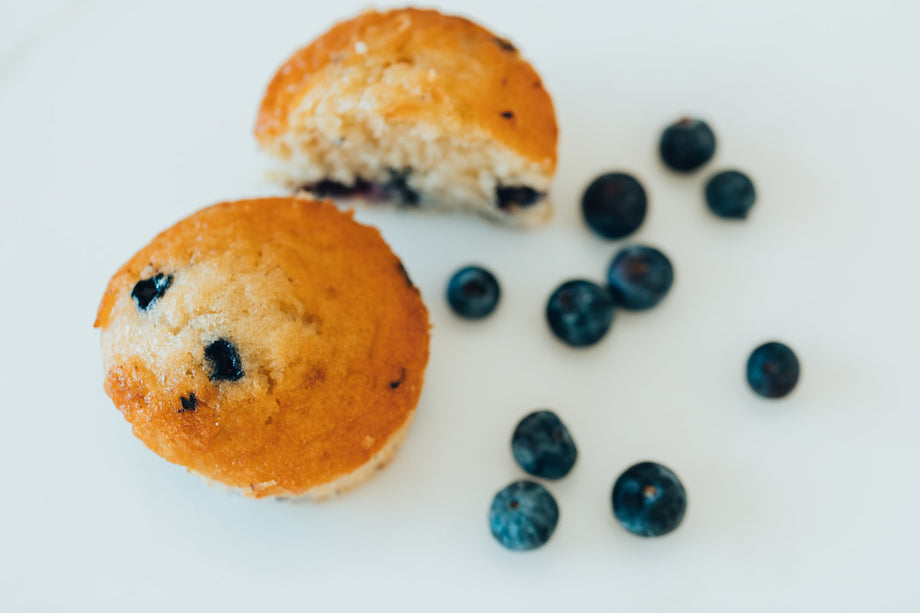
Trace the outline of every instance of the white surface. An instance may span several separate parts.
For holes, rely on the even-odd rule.
[[[397,461],[372,483],[337,501],[317,506],[240,499],[207,486],[144,449],[104,394],[94,311],[110,274],[155,233],[204,204],[274,191],[263,182],[250,128],[264,85],[289,52],[365,2],[257,2],[56,3],[40,9],[24,2],[0,5],[0,178],[3,348],[0,358],[4,419],[0,435],[0,611],[504,610],[781,611],[915,611],[918,528],[917,287],[918,46],[915,2],[574,2],[539,9],[526,2],[444,2],[511,37],[537,65],[556,100],[562,132],[556,219],[545,232],[515,233],[472,219],[361,210],[359,217],[380,226],[423,291],[435,325],[429,376],[414,429]],[[636,172],[650,192],[651,214],[634,240],[659,245],[676,263],[677,285],[663,306],[642,316],[620,313],[609,338],[592,350],[571,351],[550,337],[541,313],[553,286],[572,275],[600,279],[617,245],[594,238],[582,226],[576,202],[592,176],[613,168]],[[538,407],[553,407],[570,426],[582,454],[572,476],[550,486],[561,507],[561,522],[548,547],[529,555],[509,554],[492,541],[484,519],[493,492],[520,476],[507,446],[515,420]],[[643,458],[665,462],[684,479],[691,502],[681,529],[660,541],[634,538],[615,524],[609,506],[610,486],[621,469]],[[715,162],[699,176],[677,178],[660,169],[654,146],[663,125],[685,111],[709,117],[721,141]],[[803,359],[802,385],[785,403],[761,402],[747,390],[741,374],[748,350],[769,337],[787,340]],[[450,272],[471,260],[489,265],[503,282],[504,302],[489,321],[471,325],[452,318],[441,295]],[[761,197],[747,224],[722,223],[705,212],[700,193],[705,176],[727,165],[749,170]]]

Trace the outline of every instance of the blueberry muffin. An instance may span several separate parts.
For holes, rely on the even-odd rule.
[[[302,198],[273,198],[222,203],[199,211],[157,236],[114,274],[103,297],[95,324],[101,331],[106,391],[140,440],[161,457],[251,497],[326,497],[357,485],[387,463],[406,434],[419,397],[428,356],[429,326],[426,308],[401,263],[375,229],[357,223],[331,203]]]
[[[556,167],[557,125],[552,102],[539,76],[512,43],[463,18],[412,8],[380,12],[372,11],[340,23],[288,59],[271,80],[258,113],[255,135],[262,148],[277,164],[271,175],[289,187],[305,189],[316,195],[474,211],[490,218],[520,226],[535,226],[548,219],[551,211],[547,195]]]

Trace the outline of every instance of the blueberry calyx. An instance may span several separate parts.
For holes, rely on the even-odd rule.
[[[614,515],[621,525],[628,531],[639,536],[654,537],[665,535],[677,528],[682,521],[686,512],[687,500],[686,491],[676,474],[665,466],[652,462],[642,462],[628,468],[617,479],[612,489],[611,500]]]
[[[512,483],[497,493],[494,498],[489,511],[489,524],[493,537],[504,547],[513,551],[527,551],[541,547],[550,539],[558,523],[559,515],[559,508],[553,496],[539,484],[529,480],[520,480]]]

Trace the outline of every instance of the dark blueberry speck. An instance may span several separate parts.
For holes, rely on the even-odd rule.
[[[666,128],[662,134],[659,146],[660,154],[665,165],[671,169],[680,172],[691,172],[701,167],[713,157],[716,147],[715,135],[708,124],[702,120],[691,118],[683,118]]]
[[[180,400],[182,408],[177,413],[183,413],[189,411],[195,411],[197,406],[197,400],[195,394],[193,392],[189,394],[188,398],[184,397],[180,397]]]
[[[511,442],[512,454],[523,470],[532,475],[547,479],[559,479],[567,475],[573,467],[577,458],[577,448],[568,430],[555,413],[547,410],[542,410],[530,414],[523,418],[514,431]]]
[[[610,239],[618,239],[633,233],[639,228],[645,217],[647,209],[647,197],[644,188],[633,176],[625,173],[614,172],[599,176],[588,186],[582,198],[582,210],[584,218],[590,228],[603,237]]]
[[[477,266],[469,266],[461,269],[452,276],[447,287],[447,300],[452,309],[457,315],[469,319],[481,319],[491,314],[496,308],[500,298],[500,287],[497,280],[492,273],[485,269]]]
[[[497,206],[502,209],[509,209],[515,207],[526,208],[540,201],[545,195],[527,186],[498,186],[496,189],[496,198]]]
[[[789,394],[797,385],[800,375],[800,365],[797,357],[791,348],[780,342],[768,342],[754,350],[747,363],[747,379],[754,392],[763,397],[774,399],[781,398]]]
[[[398,389],[405,380],[407,373],[405,368],[402,368],[399,376],[397,380],[391,381],[389,385],[390,389]]]
[[[387,199],[398,201],[407,205],[415,205],[419,203],[420,197],[418,193],[408,186],[408,180],[412,171],[407,169],[403,170],[388,169],[389,179],[383,187],[386,194]]]
[[[316,183],[305,185],[303,189],[310,192],[317,198],[345,198],[361,196],[368,193],[371,188],[371,184],[364,179],[358,178],[351,186],[331,179],[324,179]]]
[[[139,309],[143,310],[147,310],[152,303],[164,295],[166,291],[170,286],[173,280],[173,276],[159,273],[153,277],[139,281],[132,290],[131,295],[136,302]]]
[[[587,280],[571,280],[558,287],[547,301],[546,318],[553,333],[562,341],[573,347],[586,347],[599,341],[608,331],[614,319],[614,304],[610,292]]]
[[[420,195],[408,186],[408,179],[411,174],[410,170],[387,169],[388,179],[384,182],[373,182],[359,177],[350,185],[331,179],[324,179],[318,182],[301,186],[304,190],[310,192],[315,198],[329,198],[338,199],[361,198],[372,202],[389,201],[395,201],[412,206],[419,203]]]
[[[705,196],[707,204],[711,211],[720,217],[731,219],[745,219],[756,201],[756,194],[754,186],[749,177],[740,171],[729,170],[718,173],[709,180],[705,188]]]
[[[523,480],[512,483],[495,495],[489,511],[489,525],[494,538],[505,548],[515,551],[525,551],[539,548],[549,540],[558,523],[559,515],[558,505],[552,495],[544,488],[535,482]]]
[[[222,338],[215,341],[206,347],[205,352],[205,356],[211,364],[212,370],[210,376],[210,380],[238,381],[244,374],[241,359],[236,349],[232,343],[227,340]]]
[[[408,287],[413,288],[415,287],[405,267],[401,261],[397,261],[397,266],[400,273],[404,278]]]
[[[674,279],[674,272],[670,260],[660,251],[652,247],[636,245],[623,248],[613,259],[608,271],[608,281],[613,297],[617,304],[627,309],[638,310],[648,309],[658,304],[670,290]]]
[[[508,40],[503,38],[498,37],[494,37],[493,41],[498,45],[505,51],[510,52],[514,52],[518,49]]]
[[[620,475],[613,487],[611,500],[615,517],[625,529],[634,534],[646,537],[662,536],[676,529],[684,517],[687,504],[686,492],[678,477],[668,467],[652,462],[642,462],[629,468]]]
[[[505,111],[501,113],[502,118],[510,119],[514,117],[514,113],[511,111]]]

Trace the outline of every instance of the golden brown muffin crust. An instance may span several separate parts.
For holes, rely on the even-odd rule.
[[[416,289],[377,230],[357,223],[330,203],[296,198],[270,198],[223,203],[201,210],[160,234],[122,267],[111,280],[100,305],[95,326],[102,328],[107,392],[145,445],[166,459],[253,496],[298,495],[346,475],[369,461],[411,418],[421,390],[428,353],[429,326],[427,312]],[[217,338],[229,338],[240,354],[244,376],[236,381],[212,380],[204,345]],[[174,275],[170,287],[144,312],[130,296],[137,282],[158,273]],[[194,392],[196,405],[190,411],[180,402]]]
[[[256,138],[265,145],[286,129],[291,114],[311,88],[333,78],[334,72],[375,63],[383,68],[398,63],[413,64],[432,75],[426,92],[415,99],[394,98],[383,119],[390,120],[406,119],[434,123],[455,122],[486,133],[531,160],[541,164],[551,173],[556,165],[557,124],[551,100],[535,70],[508,41],[463,18],[443,15],[435,11],[408,8],[383,12],[369,11],[353,19],[339,23],[310,44],[297,51],[278,71],[268,86],[258,114],[255,130]]]

